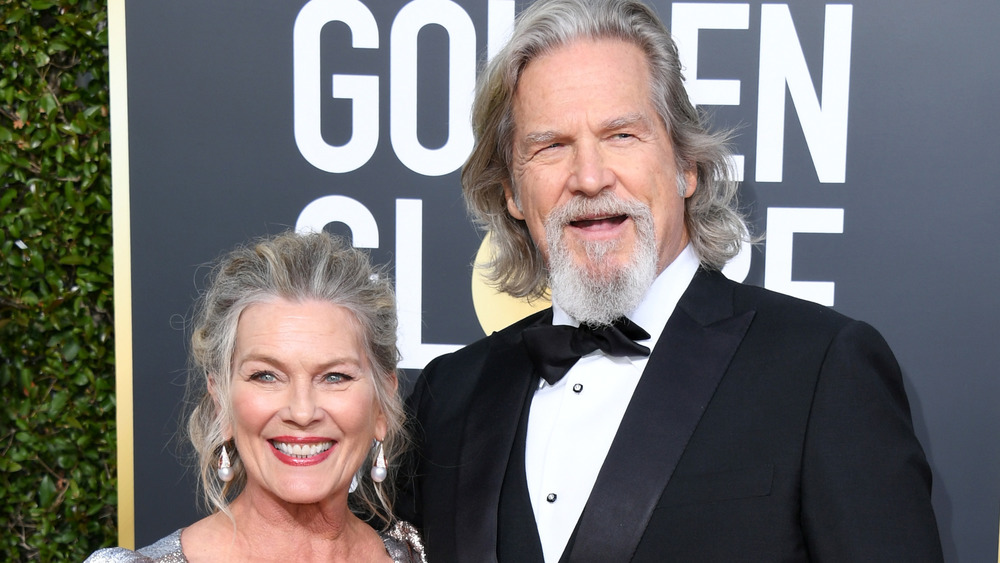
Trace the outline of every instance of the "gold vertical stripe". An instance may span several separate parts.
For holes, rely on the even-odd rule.
[[[132,320],[129,181],[126,27],[125,0],[108,0],[110,74],[113,240],[116,382],[117,462],[118,474],[118,541],[120,546],[134,550],[135,536],[134,506],[132,346]]]

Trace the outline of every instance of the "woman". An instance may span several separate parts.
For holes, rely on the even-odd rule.
[[[406,441],[403,410],[397,390],[396,314],[390,280],[374,271],[366,255],[324,233],[304,235],[286,233],[228,253],[214,269],[209,289],[199,300],[191,342],[193,368],[189,389],[197,401],[188,423],[189,436],[197,454],[204,499],[213,514],[136,553],[118,548],[98,551],[87,561],[245,561],[249,560],[423,562],[422,547],[414,529],[406,523],[392,521],[391,460],[397,459]],[[379,533],[361,517],[382,526]]]

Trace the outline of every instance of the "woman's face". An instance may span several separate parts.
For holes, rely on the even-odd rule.
[[[292,302],[281,298],[270,302],[255,304],[245,309],[238,322],[231,389],[234,421],[231,431],[247,473],[247,493],[261,489],[288,503],[315,503],[328,498],[337,491],[346,494],[354,474],[363,462],[375,439],[384,439],[387,428],[386,420],[377,403],[372,370],[363,350],[361,337],[353,315],[342,307],[323,301]]]

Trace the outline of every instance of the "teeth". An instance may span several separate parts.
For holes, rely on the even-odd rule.
[[[274,447],[283,453],[290,456],[302,458],[306,458],[314,456],[327,450],[332,447],[333,443],[332,441],[308,444],[292,444],[275,441],[271,441]]]

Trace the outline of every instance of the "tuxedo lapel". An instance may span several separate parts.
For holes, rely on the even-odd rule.
[[[658,500],[754,315],[753,310],[734,316],[731,287],[722,275],[699,270],[666,325],[650,358],[619,428],[578,525],[569,560],[575,562],[629,561],[639,543]]]
[[[498,334],[484,363],[482,378],[473,397],[463,434],[457,484],[456,546],[460,561],[481,561],[484,553],[495,553],[500,493],[522,410],[535,381],[532,364],[521,339],[522,326]],[[551,324],[551,311],[527,320],[526,327],[535,322]]]

